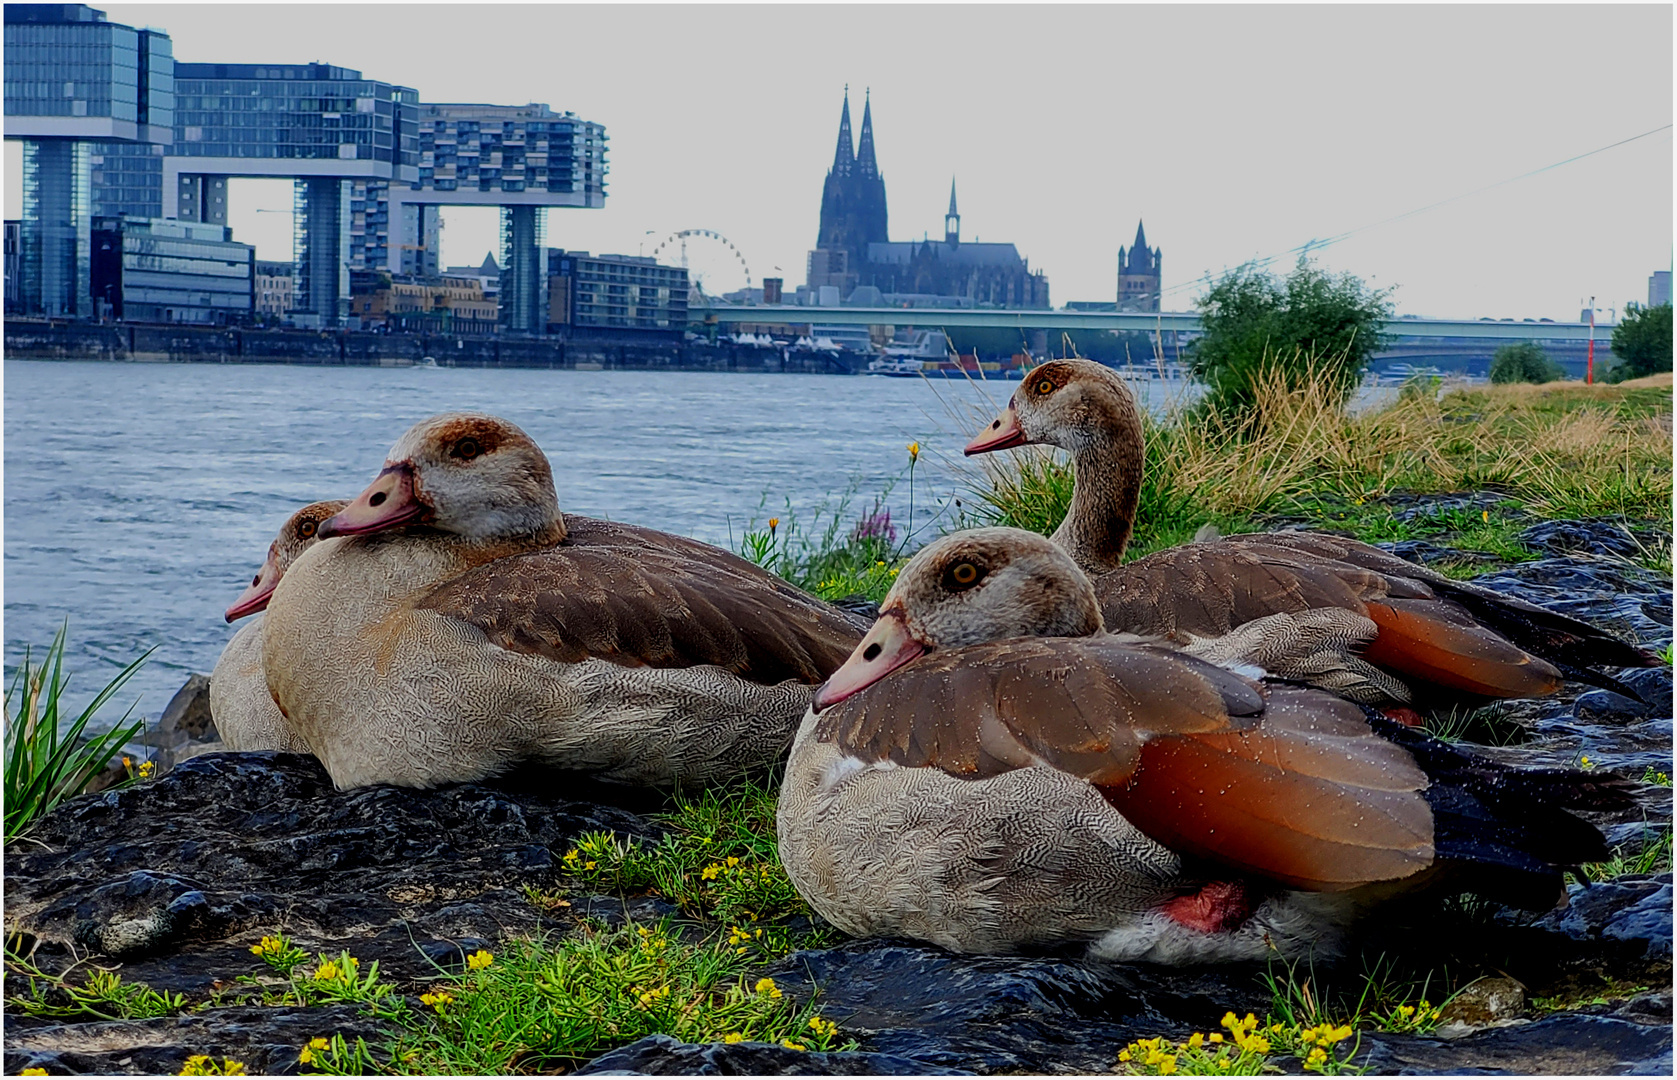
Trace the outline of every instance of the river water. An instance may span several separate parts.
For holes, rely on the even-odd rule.
[[[772,513],[809,522],[850,487],[858,492],[849,522],[892,480],[891,517],[902,526],[908,513],[907,443],[922,447],[914,482],[916,525],[928,522],[928,507],[947,506],[974,474],[959,454],[969,432],[992,416],[1018,383],[777,374],[598,372],[17,361],[4,363],[4,641],[8,680],[26,645],[42,651],[65,619],[69,626],[66,669],[74,675],[70,700],[78,709],[128,662],[155,645],[155,654],[101,718],[112,722],[138,698],[137,715],[157,716],[191,671],[209,672],[233,631],[220,615],[257,569],[277,528],[296,507],[321,498],[351,498],[375,476],[390,445],[414,420],[460,408],[491,412],[516,421],[549,453],[563,510],[643,524],[730,547],[754,518],[760,527]],[[1152,407],[1159,408],[1184,388],[1154,380],[1134,384]]]

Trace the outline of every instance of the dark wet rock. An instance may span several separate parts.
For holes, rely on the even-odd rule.
[[[1582,619],[1652,651],[1672,642],[1672,578],[1625,561],[1576,555],[1525,562],[1475,579],[1475,583]]]
[[[1525,511],[1501,506],[1509,497],[1496,492],[1480,491],[1474,492],[1422,495],[1392,494],[1382,500],[1393,509],[1393,516],[1401,521],[1429,520],[1450,513],[1460,513],[1476,516],[1483,512],[1495,510],[1498,514],[1514,516],[1528,516]]]
[[[1673,673],[1670,667],[1628,669],[1619,675],[1619,680],[1635,691],[1643,701],[1658,706],[1666,711],[1663,715],[1669,715],[1673,702]],[[1662,715],[1657,712],[1648,715]]]
[[[194,672],[166,706],[158,725],[158,732],[167,739],[172,736],[180,736],[187,740],[204,740],[216,738],[209,702],[210,676]]]
[[[1425,540],[1408,540],[1392,542],[1384,542],[1374,545],[1409,561],[1424,565],[1431,565],[1439,563],[1475,563],[1492,564],[1501,562],[1496,556],[1484,553],[1459,550]]]
[[[1654,705],[1607,690],[1594,690],[1581,695],[1574,703],[1573,716],[1587,723],[1622,723],[1652,716],[1657,709],[1664,707],[1664,703]]]
[[[191,760],[160,780],[69,802],[34,828],[30,844],[9,846],[5,858],[7,926],[34,939],[40,958],[88,948],[125,961],[124,976],[159,989],[198,995],[255,969],[248,945],[279,928],[310,953],[349,950],[364,961],[379,960],[386,977],[420,981],[433,973],[432,960],[458,961],[464,950],[534,928],[539,913],[522,895],[522,885],[548,882],[574,836],[601,828],[644,837],[657,831],[641,818],[614,808],[568,801],[561,792],[514,792],[482,785],[458,785],[429,792],[382,786],[337,793],[319,764],[306,755],[212,754]]]
[[[1465,987],[1440,1009],[1440,1024],[1458,1024],[1470,1027],[1481,1027],[1518,1018],[1524,1013],[1526,1002],[1525,987],[1516,980],[1505,977],[1489,977],[1479,979]]]
[[[1528,1023],[1487,1029],[1456,1039],[1391,1035],[1366,1035],[1355,1063],[1377,1074],[1417,1075],[1428,1074],[1599,1075],[1608,1074],[1671,1075],[1672,1030],[1668,1025],[1639,1023],[1615,1017],[1563,1014]]]
[[[577,1071],[579,1075],[972,1075],[964,1071],[941,1068],[894,1055],[864,1052],[806,1052],[771,1043],[687,1044],[664,1035],[652,1035],[596,1058]]]
[[[1269,1003],[1251,968],[1172,971],[1141,966],[1093,965],[1070,960],[962,956],[903,942],[853,942],[837,948],[796,953],[769,973],[788,990],[818,991],[822,1013],[871,1050],[932,1065],[987,1074],[1014,1072],[1107,1072],[1115,1064],[1117,1050],[1136,1038],[1216,1029],[1226,1010],[1263,1012]]]
[[[1578,943],[1604,942],[1621,946],[1625,954],[1644,961],[1669,963],[1672,956],[1672,916],[1673,906],[1672,873],[1657,875],[1630,875],[1610,881],[1568,887],[1568,907],[1552,912],[1533,925],[1535,929],[1562,935]]]
[[[1651,536],[1645,544],[1620,520],[1610,519],[1566,520],[1540,522],[1522,531],[1516,539],[1525,546],[1548,554],[1561,555],[1580,553],[1599,556],[1618,556],[1624,558],[1634,558],[1659,542]]]
[[[188,1057],[201,1054],[243,1062],[248,1074],[295,1074],[299,1071],[298,1050],[312,1039],[340,1034],[352,1043],[357,1036],[372,1043],[379,1038],[379,1028],[351,1005],[311,1008],[240,1006],[145,1020],[80,1023],[20,1023],[8,1015],[4,1061],[6,1075],[16,1075],[26,1068],[43,1068],[50,1074],[176,1074]]]

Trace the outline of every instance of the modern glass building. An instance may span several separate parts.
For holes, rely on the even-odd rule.
[[[97,217],[92,225],[91,287],[97,315],[133,321],[220,325],[248,321],[255,312],[255,263],[253,246],[233,241],[227,226],[166,220]]]
[[[177,65],[177,142],[163,162],[162,188],[179,220],[226,224],[228,179],[235,176],[272,176],[292,178],[296,186],[294,307],[330,326],[348,314],[348,274],[354,266],[351,209],[355,187],[417,179],[416,90],[365,78],[356,70],[328,64],[191,64]],[[388,251],[376,245],[358,261],[371,266],[367,258],[388,259]]]
[[[297,320],[336,326],[349,312],[349,273],[362,269],[431,276],[438,274],[439,205],[497,206],[503,210],[503,327],[538,334],[545,327],[544,209],[604,206],[607,140],[603,127],[541,105],[419,104],[417,91],[366,78],[358,71],[329,64],[175,64],[166,34],[108,23],[102,13],[82,5],[6,5],[5,135],[24,139],[25,197],[21,284],[25,309],[48,314],[81,314],[89,296],[87,235],[92,216],[158,218],[226,226],[230,180],[235,177],[284,177],[295,183],[294,302]]]
[[[550,301],[548,317],[551,324],[596,328],[609,327],[651,330],[685,331],[688,323],[689,282],[687,269],[658,264],[653,258],[616,255],[592,256],[586,251],[547,250]]]
[[[104,13],[80,4],[6,4],[4,10],[4,135],[22,142],[23,206],[19,244],[19,307],[25,313],[52,316],[86,315],[90,296],[89,269],[93,166],[100,144],[168,144],[174,136],[174,62],[167,34],[107,22]]]

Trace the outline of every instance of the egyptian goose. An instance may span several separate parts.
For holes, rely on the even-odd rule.
[[[1326,688],[1367,704],[1427,704],[1545,695],[1558,689],[1564,676],[1634,694],[1594,668],[1658,665],[1658,659],[1580,621],[1484,588],[1451,579],[1362,542],[1318,533],[1294,532],[1247,534],[1167,549],[1124,565],[1121,561],[1137,512],[1144,457],[1143,433],[1135,398],[1118,374],[1091,361],[1068,359],[1048,362],[1030,371],[1002,414],[966,446],[968,456],[1038,442],[1069,451],[1076,479],[1071,507],[1053,537],[1093,579],[1108,627],[1182,641],[1217,636],[1270,614],[1339,606],[1374,620],[1379,633],[1357,658],[1349,655],[1337,670],[1358,673]],[[1274,669],[1272,673],[1311,682],[1309,673]]]
[[[560,514],[548,459],[523,430],[491,415],[456,413],[421,421],[399,438],[377,478],[355,501],[319,527],[320,542],[295,562],[274,591],[264,633],[264,671],[275,700],[341,789],[379,782],[416,786],[481,779],[528,759],[617,783],[658,786],[723,778],[778,759],[819,683],[841,663],[863,632],[842,613],[728,551],[654,530]]]
[[[1606,854],[1599,831],[1560,808],[1622,803],[1621,783],[1568,772],[1519,772],[1456,750],[1342,699],[1310,688],[1262,684],[1174,649],[1106,633],[1091,584],[1058,546],[1022,530],[991,528],[953,534],[925,547],[904,568],[865,639],[817,694],[794,739],[778,807],[779,855],[798,891],[824,918],[855,936],[904,935],[960,951],[993,953],[1082,942],[1102,958],[1173,963],[1223,961],[1328,949],[1365,905],[1425,885],[1456,886],[1544,910],[1563,896],[1561,869]]]
[[[279,750],[308,753],[307,744],[289,730],[268,689],[262,663],[263,620],[259,617],[239,630],[224,649],[212,673],[209,691],[211,712],[220,740],[229,751]],[[344,500],[314,502],[295,512],[283,525],[268,551],[266,559],[246,590],[225,613],[227,623],[265,610],[276,585],[293,562],[316,541],[317,527],[349,504]]]

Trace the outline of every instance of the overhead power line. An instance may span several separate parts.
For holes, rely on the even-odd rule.
[[[1669,123],[1644,132],[1546,165],[1536,169],[1373,222],[1353,228],[1324,239],[1315,239],[1283,252],[1252,260],[1243,264],[1260,268],[1267,267],[1278,260],[1331,246],[1360,233],[1418,215],[1466,198],[1523,180],[1671,129],[1673,125]],[[1162,291],[1167,294],[1198,286],[1211,279],[1209,274]]]

